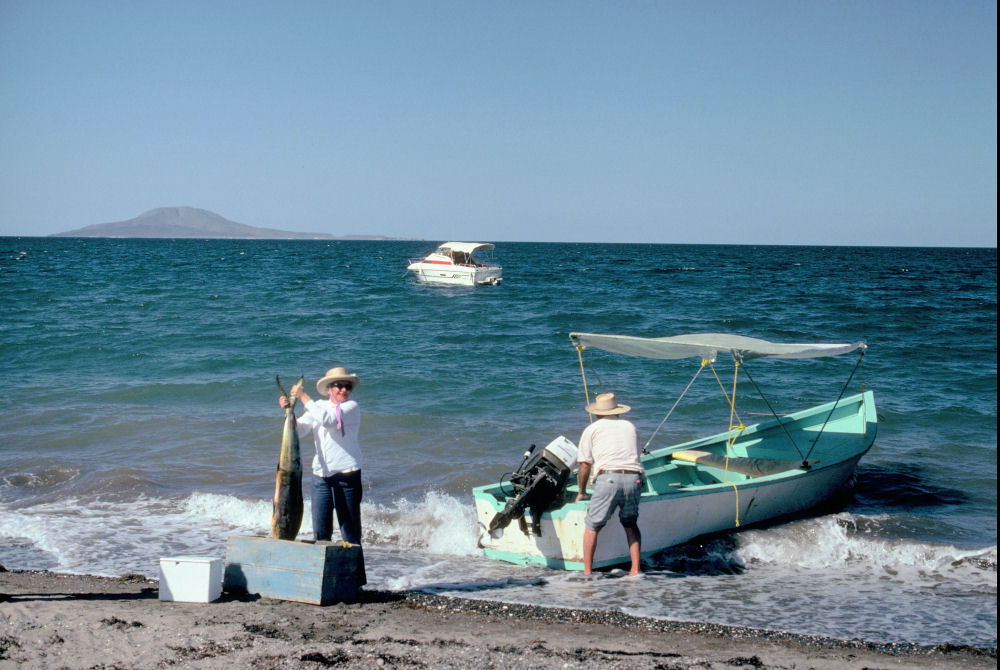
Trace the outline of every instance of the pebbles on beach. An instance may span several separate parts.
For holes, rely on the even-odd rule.
[[[748,628],[644,618],[613,611],[572,610],[459,598],[416,592],[364,591],[359,602],[321,606],[227,594],[214,603],[160,602],[156,582],[137,575],[109,578],[30,571],[0,572],[0,668],[163,668],[173,666],[224,670],[287,668],[537,668],[555,670],[585,667],[674,670],[724,668],[827,668],[831,670],[873,668],[996,668],[996,649],[844,641]]]

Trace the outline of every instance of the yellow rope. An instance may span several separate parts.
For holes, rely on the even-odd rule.
[[[735,409],[736,390],[739,364],[737,360],[734,371],[733,392],[730,396],[710,360],[704,359],[701,363],[702,367],[709,365],[730,407],[730,434],[734,429],[734,416],[739,423],[737,435],[742,432],[746,428]],[[727,443],[726,458],[726,463],[724,471],[724,482],[733,487],[736,499],[735,527],[740,527],[739,510],[739,490],[736,482],[728,481],[728,464],[732,445],[735,441],[736,435],[733,435]],[[589,405],[590,399],[585,370],[582,357],[583,346],[576,345],[585,395],[585,402]],[[594,416],[588,414],[591,424]]]
[[[731,435],[734,428],[734,422],[733,420],[736,415],[735,405],[737,385],[738,372],[740,365],[739,361],[734,361],[733,391],[730,400],[730,413],[729,430]],[[731,437],[727,444],[727,463],[728,461],[730,447],[735,443],[735,437]],[[742,429],[742,421],[740,421],[740,426]]]
[[[737,438],[746,428],[735,407],[738,373],[740,362],[734,361],[733,391],[731,395],[726,389],[713,365],[712,372],[730,407],[729,434],[727,441],[726,458],[723,483],[731,485],[734,489],[736,499],[735,526],[740,527],[739,510],[739,491],[737,483],[728,479],[728,465],[732,448]]]
[[[709,364],[712,370],[714,376],[727,402],[735,413],[741,429],[745,429],[746,427],[743,423],[741,418],[735,410],[735,394],[732,399],[726,389],[713,365],[711,365],[711,361],[704,361],[703,364]],[[732,428],[732,420],[730,420],[730,425]]]
[[[746,428],[738,414],[735,408],[735,404],[739,365],[739,361],[734,361],[733,394],[728,393],[713,365],[712,371],[730,407],[729,436],[727,440],[726,457],[723,483],[733,486],[735,495],[735,526],[740,527],[739,510],[739,491],[737,483],[728,479],[728,466],[732,448],[736,439]]]
[[[739,518],[739,494],[737,484],[728,480],[728,465],[732,448],[735,442],[737,436],[745,427],[739,419],[735,409],[738,374],[740,363],[738,359],[734,363],[733,390],[730,399],[730,416],[729,427],[730,437],[727,442],[726,457],[726,464],[724,472],[724,481],[733,486],[736,499],[735,527],[739,527],[740,523]],[[739,433],[734,434],[734,416],[739,420]]]
[[[732,395],[727,391],[711,361],[704,361],[711,365],[712,372],[730,407],[729,431],[730,436],[727,440],[726,458],[723,483],[733,486],[736,496],[736,503],[735,526],[740,526],[739,513],[739,495],[737,483],[728,479],[728,466],[731,449],[736,439],[746,428],[738,414],[735,408],[736,393],[739,365],[739,361],[735,361],[733,387]]]
[[[585,394],[585,404],[589,404],[590,402],[585,372],[582,357],[582,352],[584,348],[582,345],[577,345],[576,348],[578,352],[578,356]],[[591,423],[593,423],[593,415],[589,413],[588,414]]]
[[[735,527],[740,527],[739,510],[739,491],[737,486],[735,482],[728,482],[734,489],[736,497],[736,508]]]

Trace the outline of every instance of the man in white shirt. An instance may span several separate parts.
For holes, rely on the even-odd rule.
[[[617,510],[627,538],[631,563],[630,575],[640,574],[641,535],[638,525],[639,501],[643,485],[643,475],[637,431],[631,422],[620,417],[631,408],[617,402],[613,392],[597,395],[595,402],[586,405],[587,411],[599,417],[583,431],[579,444],[579,461],[577,502],[583,500],[587,484],[593,472],[593,492],[585,519],[583,544],[584,574],[591,574],[598,534]]]

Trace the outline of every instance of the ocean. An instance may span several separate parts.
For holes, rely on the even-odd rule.
[[[624,612],[660,618],[739,625],[866,641],[996,646],[997,249],[532,243],[497,243],[496,259],[505,269],[501,286],[473,288],[424,287],[405,274],[407,260],[430,251],[437,242],[81,239],[0,237],[0,366],[7,399],[0,408],[0,566],[98,575],[157,574],[160,556],[223,556],[228,535],[268,533],[282,419],[274,377],[289,385],[302,374],[311,388],[327,369],[341,364],[360,376],[365,496],[362,510],[369,589],[421,590],[472,598]],[[575,441],[588,421],[573,331],[655,336],[724,331],[779,341],[865,341],[869,347],[852,385],[875,391],[879,437],[858,468],[855,485],[824,507],[790,520],[691,542],[649,558],[643,579],[623,579],[619,569],[589,579],[574,573],[495,562],[480,555],[471,490],[515,469],[527,447],[564,435]],[[693,361],[650,361],[587,351],[588,384],[617,392],[644,440],[651,436],[695,371]],[[835,400],[855,363],[854,355],[828,359],[754,362],[753,377],[781,412]],[[716,383],[699,380],[658,433],[653,448],[727,429],[728,409]],[[313,448],[307,438],[303,451],[307,471]],[[300,537],[311,538],[308,510]]]

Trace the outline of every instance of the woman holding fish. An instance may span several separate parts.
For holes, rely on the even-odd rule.
[[[313,432],[316,453],[312,465],[312,512],[314,537],[316,541],[331,540],[334,510],[339,523],[342,539],[353,544],[360,544],[362,534],[360,508],[362,497],[361,467],[362,461],[359,439],[361,417],[358,402],[349,399],[350,394],[360,383],[359,378],[342,367],[331,368],[317,383],[317,391],[326,398],[315,400],[308,395],[301,384],[293,385],[288,394],[303,403],[304,411],[296,423],[299,437]],[[289,407],[290,399],[282,394],[279,398],[279,406]]]

